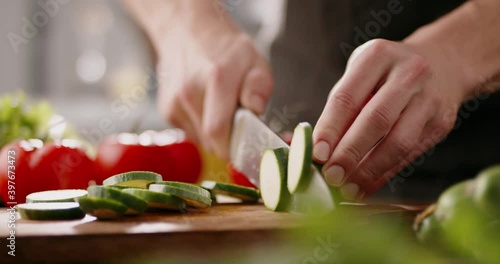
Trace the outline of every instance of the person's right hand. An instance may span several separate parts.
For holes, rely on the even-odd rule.
[[[273,82],[270,68],[264,58],[260,55],[247,35],[240,30],[227,19],[223,21],[218,18],[214,9],[209,12],[201,16],[179,14],[173,23],[165,26],[165,35],[157,46],[159,56],[158,66],[159,88],[157,100],[160,112],[165,119],[175,126],[184,129],[190,138],[224,159],[228,159],[229,141],[230,130],[234,113],[239,105],[247,108],[258,114],[263,114],[273,87]]]

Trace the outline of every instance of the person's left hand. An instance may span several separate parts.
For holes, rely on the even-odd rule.
[[[357,49],[350,58],[345,73],[332,90],[322,114],[315,128],[313,136],[314,142],[313,156],[317,162],[324,163],[323,172],[328,183],[335,186],[341,186],[341,194],[348,200],[360,199],[372,193],[388,182],[390,178],[416,158],[442,140],[454,127],[457,112],[460,105],[470,93],[470,89],[464,80],[466,73],[452,57],[441,51],[433,50],[429,47],[377,39],[368,42]]]

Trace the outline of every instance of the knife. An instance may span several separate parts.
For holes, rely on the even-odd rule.
[[[240,108],[236,112],[234,117],[230,141],[230,160],[234,168],[243,173],[251,183],[258,187],[260,186],[259,178],[260,162],[263,154],[266,149],[284,148],[290,148],[287,144],[263,122],[257,116],[247,109]],[[319,205],[323,208],[328,210],[335,208],[334,198],[331,189],[327,184],[318,170],[315,166],[311,166],[311,179],[306,190],[300,193],[292,195],[291,203],[290,207],[292,211],[309,211],[306,207]]]

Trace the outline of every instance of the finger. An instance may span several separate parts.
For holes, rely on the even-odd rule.
[[[197,138],[201,138],[202,117],[203,107],[204,89],[194,84],[186,83],[180,88],[179,99],[177,100],[185,113],[187,118],[185,121],[190,123],[195,133]]]
[[[238,104],[240,89],[244,77],[250,67],[254,63],[253,59],[255,55],[253,48],[245,39],[241,39],[240,42],[233,45],[232,50],[228,50],[228,56],[226,61],[222,61],[219,65],[215,65],[211,70],[211,76],[207,86],[203,110],[202,130],[206,140],[212,151],[222,158],[228,159],[229,141],[229,135],[232,122],[233,116]]]
[[[416,154],[419,155],[422,151],[419,145],[419,138],[434,109],[430,106],[423,109],[422,104],[420,99],[412,100],[392,130],[361,162],[350,176],[347,176],[346,182],[359,186],[359,194],[350,194],[351,197],[359,196],[363,196],[367,193],[371,193],[381,187],[379,180],[384,177],[389,177],[387,174],[397,165],[405,162],[407,158],[417,158]]]
[[[267,103],[272,91],[273,87],[273,80],[271,70],[267,63],[264,59],[260,58],[246,76],[243,82],[240,98],[240,102],[242,106],[251,110],[255,113],[259,115],[264,113]]]
[[[159,111],[163,118],[170,123],[173,127],[181,128],[185,132],[187,137],[195,143],[199,143],[198,133],[191,122],[190,117],[185,113],[184,109],[178,100],[173,100],[173,98],[168,98],[164,91],[161,87],[158,91],[157,103]]]
[[[333,88],[323,112],[318,121],[314,130],[313,137],[314,144],[313,153],[313,157],[317,162],[322,163],[326,162],[344,134],[348,129],[379,84],[386,76],[393,63],[388,54],[390,51],[385,44],[378,44],[386,42],[372,42],[373,44],[369,47],[364,49],[357,59],[353,60],[342,77]]]
[[[325,165],[323,171],[326,179],[331,185],[340,186],[348,176],[358,165],[365,156],[389,131],[396,122],[414,94],[420,90],[420,83],[413,81],[410,83],[401,82],[402,77],[407,71],[404,67],[400,67],[391,73],[388,80],[369,102],[365,106],[334,150],[329,160]],[[405,87],[410,86],[410,88]]]

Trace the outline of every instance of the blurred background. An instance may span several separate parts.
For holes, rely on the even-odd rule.
[[[115,132],[127,131],[140,122],[140,129],[164,129],[168,126],[157,113],[155,102],[156,87],[154,53],[147,37],[123,7],[119,0],[88,0],[84,1],[60,0],[19,0],[15,1],[0,0],[0,53],[1,93],[23,90],[30,98],[37,99],[41,98],[49,100],[54,106],[57,112],[63,115],[82,132],[95,128],[103,117],[110,118],[116,126]],[[238,1],[238,8],[231,11],[253,36],[260,28],[255,16],[257,13],[243,6],[245,1]]]
[[[132,123],[141,120],[143,128],[162,129],[165,125],[156,112],[153,98],[156,90],[154,78],[153,52],[144,34],[121,6],[119,1],[109,1],[93,0],[86,1],[24,0],[17,1],[1,0],[0,5],[0,33],[2,37],[0,43],[0,71],[2,75],[1,92],[23,90],[30,97],[48,99],[58,111],[79,129],[89,129],[97,127],[100,118],[105,117],[112,119],[117,131],[127,131]],[[124,107],[128,107],[127,116]]]

